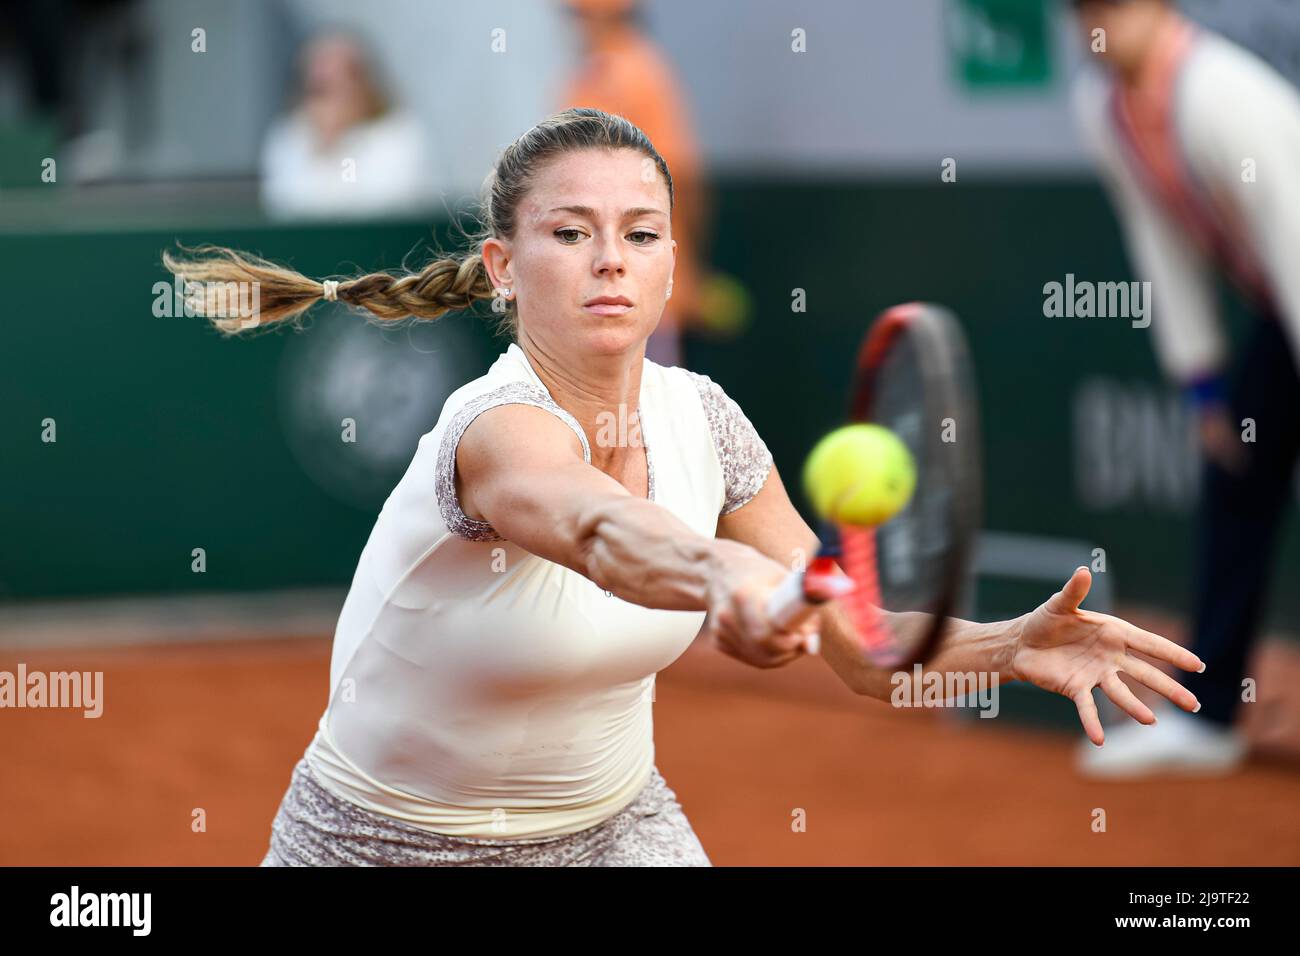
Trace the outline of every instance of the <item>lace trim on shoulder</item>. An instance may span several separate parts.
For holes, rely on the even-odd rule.
[[[544,389],[531,382],[511,382],[467,401],[454,415],[443,434],[436,464],[436,493],[440,511],[448,530],[460,537],[474,541],[504,541],[489,522],[468,517],[460,507],[455,488],[455,451],[464,432],[477,416],[493,407],[509,404],[523,404],[547,410],[561,419],[575,432],[582,444],[584,460],[591,462],[590,444],[577,420],[554,402]]]
[[[721,387],[707,376],[683,369],[696,386],[706,415],[725,481],[725,499],[720,514],[725,515],[737,510],[755,496],[765,483],[773,463],[770,452],[752,424],[735,401],[728,396]]]

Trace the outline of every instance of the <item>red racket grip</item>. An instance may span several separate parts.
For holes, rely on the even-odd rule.
[[[801,624],[823,604],[852,592],[855,587],[853,580],[842,573],[831,558],[819,557],[814,560],[806,571],[792,571],[771,595],[766,608],[769,619],[780,629],[789,630]]]
[[[847,574],[858,586],[845,602],[846,609],[857,630],[860,645],[879,661],[888,662],[898,657],[891,633],[886,626],[881,611],[882,603],[877,565],[876,533],[874,528],[841,528],[841,557]]]

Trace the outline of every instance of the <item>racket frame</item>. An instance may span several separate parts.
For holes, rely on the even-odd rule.
[[[904,652],[886,653],[873,639],[862,640],[864,652],[879,666],[906,668],[930,659],[939,645],[961,593],[982,514],[979,418],[974,379],[965,337],[953,313],[941,306],[916,301],[889,308],[876,319],[858,352],[850,409],[850,422],[872,422],[879,376],[892,347],[902,335],[917,336],[916,352],[926,401],[927,442],[939,442],[938,425],[948,418],[961,424],[964,454],[935,457],[935,465],[944,463],[955,471],[947,477],[955,497],[950,506],[955,540],[942,560],[937,601],[922,611],[933,617],[921,639]],[[768,601],[768,617],[781,628],[794,628],[831,599],[853,600],[854,580],[834,566],[828,557],[821,553],[805,571],[793,571]],[[876,530],[840,526],[841,537],[867,534],[873,563]]]

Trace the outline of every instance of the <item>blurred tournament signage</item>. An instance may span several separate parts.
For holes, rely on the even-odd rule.
[[[955,73],[967,88],[982,90],[1009,87],[1021,89],[1046,86],[1051,78],[1047,0],[949,0],[946,19],[948,44]]]
[[[1094,377],[1082,381],[1073,394],[1073,454],[1075,489],[1079,500],[1089,511],[1159,511],[1185,516],[1192,512],[1199,497],[1204,464],[1194,412],[1178,389],[1155,383]],[[1294,477],[1294,497],[1300,502],[1300,469]]]
[[[1073,396],[1074,479],[1077,496],[1089,511],[1102,512],[1120,509],[1142,509],[1189,514],[1199,493],[1200,465],[1196,425],[1191,411],[1178,391],[1159,384],[1094,377],[1080,383]]]

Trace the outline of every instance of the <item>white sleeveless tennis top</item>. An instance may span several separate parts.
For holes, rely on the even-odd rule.
[[[459,438],[477,415],[500,404],[525,404],[548,410],[574,430],[590,463],[590,446],[578,422],[554,402],[519,346],[512,343],[485,374],[450,395],[433,430],[422,437],[411,465],[384,505],[360,558],[333,640],[330,700],[305,756],[324,787],[359,806],[443,835],[497,839],[550,837],[577,832],[610,818],[634,799],[653,768],[652,700],[655,675],[688,648],[705,620],[705,612],[647,609],[609,595],[589,579],[501,539],[487,522],[465,517],[454,493],[454,454]],[[714,537],[718,516],[740,507],[761,489],[773,462],[770,453],[736,403],[706,376],[644,360],[639,403],[642,436],[649,462],[649,497],[703,536]]]

